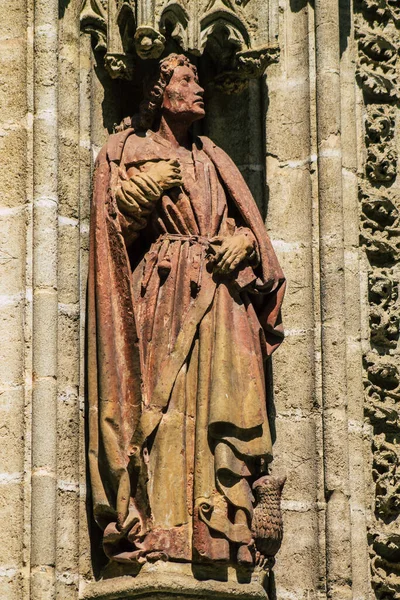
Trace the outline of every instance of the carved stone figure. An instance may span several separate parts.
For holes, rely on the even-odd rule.
[[[256,204],[241,175],[229,157],[208,138],[191,136],[190,125],[204,116],[203,92],[194,66],[184,56],[172,54],[159,63],[156,78],[149,83],[139,115],[125,123],[101,150],[96,163],[91,221],[88,326],[89,467],[95,520],[104,532],[103,547],[110,560],[139,564],[160,559],[204,563],[242,564],[253,568],[256,552],[251,524],[256,504],[251,485],[267,473],[272,451],[266,404],[265,361],[283,340],[280,309],[284,293],[284,279]]]
[[[259,564],[273,566],[275,560],[274,558],[281,546],[283,534],[283,526],[281,508],[281,495],[287,477],[275,477],[271,475],[264,475],[252,485],[256,502],[252,522],[252,528],[256,550],[256,562]]]

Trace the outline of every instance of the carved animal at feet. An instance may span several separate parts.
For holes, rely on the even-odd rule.
[[[272,567],[275,561],[274,557],[280,548],[283,535],[283,526],[281,508],[281,497],[283,488],[286,480],[286,476],[281,477],[277,477],[270,475],[265,475],[254,482],[252,487],[256,501],[256,505],[254,509],[252,524],[252,531],[254,538],[256,553],[256,563],[259,567],[267,569]]]

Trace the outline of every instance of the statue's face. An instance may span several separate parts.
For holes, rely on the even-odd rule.
[[[175,68],[169,83],[165,89],[162,108],[164,114],[175,119],[179,119],[193,121],[203,118],[205,114],[203,98],[204,91],[198,82],[197,74],[189,66],[179,66]]]

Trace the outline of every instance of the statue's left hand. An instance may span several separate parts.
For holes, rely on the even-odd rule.
[[[218,236],[211,239],[210,243],[215,253],[210,259],[214,266],[214,272],[221,274],[228,274],[232,272],[247,258],[254,252],[254,247],[252,242],[244,233],[231,236]]]

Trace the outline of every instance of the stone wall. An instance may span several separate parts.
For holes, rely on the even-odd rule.
[[[276,438],[274,471],[288,474],[283,500],[285,535],[270,590],[270,600],[395,599],[399,595],[398,476],[398,268],[397,98],[398,9],[388,0],[314,0],[269,0],[269,40],[279,42],[280,57],[261,81],[254,81],[241,98],[216,95],[210,102],[207,132],[235,158],[257,198],[289,284],[284,309],[286,341],[273,358],[273,387],[270,391],[271,426]],[[80,0],[2,0],[0,7],[0,152],[2,156],[0,218],[0,413],[0,504],[3,516],[0,537],[0,599],[70,600],[85,596],[85,586],[98,576],[100,544],[95,525],[88,519],[85,450],[85,306],[91,175],[93,162],[112,127],[124,115],[123,94],[134,93],[134,86],[110,79],[88,35],[80,32]],[[258,10],[267,10],[265,2],[259,0]]]

